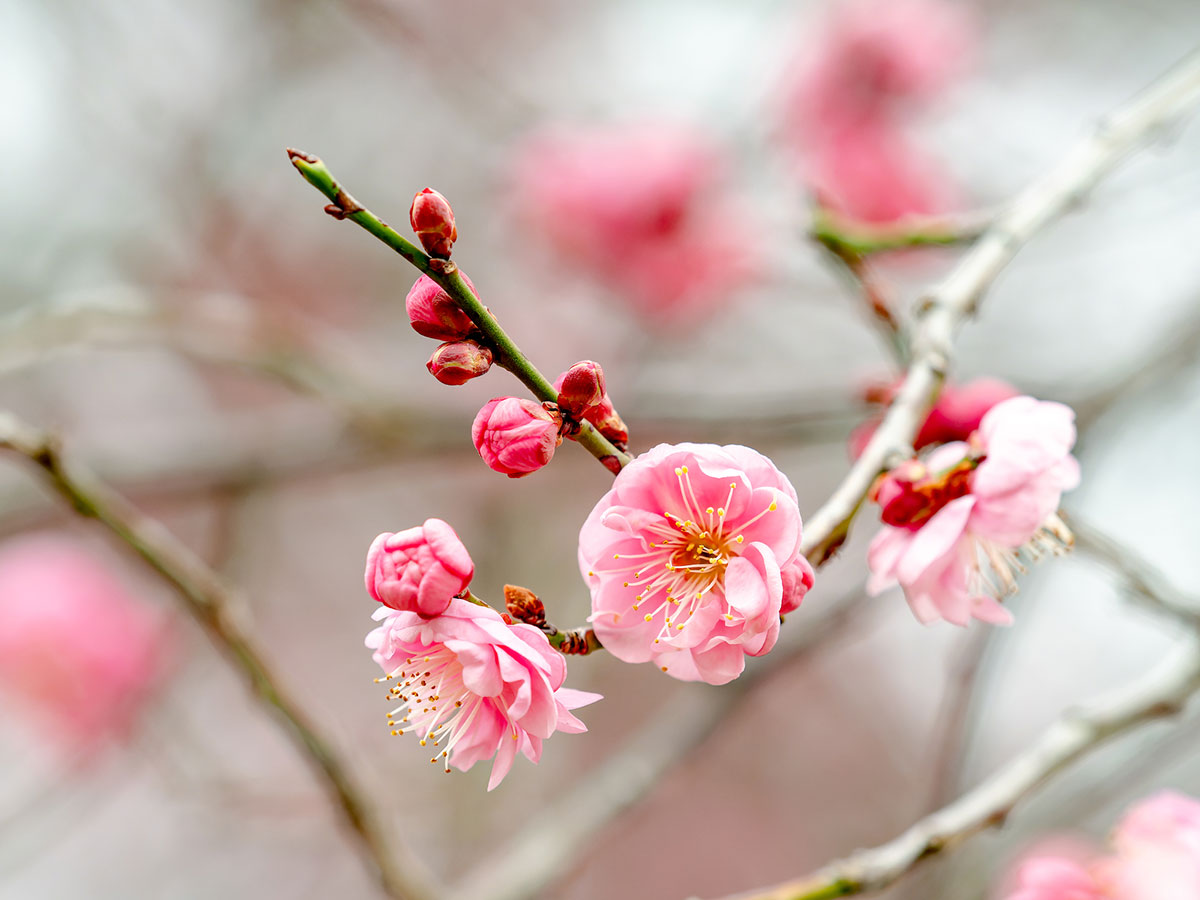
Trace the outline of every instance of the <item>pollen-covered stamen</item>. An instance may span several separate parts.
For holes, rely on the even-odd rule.
[[[973,594],[986,594],[1001,599],[1015,593],[1018,588],[1016,575],[1027,573],[1026,563],[1035,563],[1048,555],[1057,556],[1068,552],[1074,544],[1074,536],[1057,514],[1051,514],[1026,543],[1016,548],[1002,547],[990,541],[978,538],[975,542],[979,552],[987,561],[988,567],[979,567],[972,575],[970,587]]]

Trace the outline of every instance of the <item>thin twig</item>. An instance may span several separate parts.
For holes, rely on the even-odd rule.
[[[995,216],[994,212],[982,211],[956,216],[912,216],[894,224],[880,225],[843,220],[831,211],[819,207],[814,210],[809,232],[810,237],[839,255],[846,254],[862,257],[889,251],[922,247],[959,245],[972,243],[984,234]]]
[[[235,666],[256,697],[285,727],[288,735],[325,782],[342,815],[389,897],[419,899],[439,896],[424,866],[411,854],[387,841],[373,807],[329,742],[309,720],[299,703],[287,695],[238,619],[239,604],[232,588],[157,522],[139,513],[121,497],[81,468],[66,466],[55,440],[7,414],[0,414],[0,447],[16,453],[38,465],[51,486],[83,516],[96,519],[141,556],[143,560],[176,588],[186,607]]]
[[[1015,806],[1060,771],[1114,737],[1137,726],[1181,711],[1191,696],[1200,689],[1200,645],[1193,634],[1177,655],[1126,687],[1062,716],[1034,745],[967,794],[941,810],[923,818],[891,842],[831,863],[812,875],[767,889],[736,895],[739,900],[819,900],[880,890],[892,885],[922,861],[953,848],[980,831],[1003,824]]]
[[[853,620],[867,596],[859,590],[830,605],[826,613],[809,621],[788,646],[776,648],[737,680],[719,689],[696,688],[671,701],[649,724],[562,797],[545,808],[500,851],[474,869],[452,895],[459,900],[488,896],[489,900],[516,900],[537,895],[570,866],[594,834],[625,810],[643,800],[664,775],[711,735],[754,687],[810,651],[831,646],[831,639]]]
[[[954,336],[999,274],[1026,242],[1058,217],[1079,204],[1105,175],[1169,124],[1188,112],[1200,97],[1200,53],[1193,53],[1139,96],[1104,120],[1091,136],[1078,144],[1056,168],[1020,193],[967,252],[951,275],[921,301],[913,344],[913,356],[903,385],[865,450],[826,503],[806,523],[802,548],[812,563],[821,564],[833,554],[848,535],[850,524],[877,475],[893,461],[906,455],[919,426],[938,396],[952,360]]]

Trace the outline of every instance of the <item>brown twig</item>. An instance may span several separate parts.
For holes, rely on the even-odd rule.
[[[20,455],[39,466],[50,485],[83,516],[97,520],[115,534],[176,589],[186,607],[235,666],[256,697],[285,726],[286,732],[323,780],[349,828],[372,865],[385,892],[394,898],[432,898],[439,895],[423,865],[413,856],[387,841],[372,805],[328,740],[321,735],[297,702],[288,695],[239,621],[237,598],[232,588],[157,522],[139,513],[121,497],[81,468],[67,466],[54,439],[7,414],[0,414],[0,447]]]

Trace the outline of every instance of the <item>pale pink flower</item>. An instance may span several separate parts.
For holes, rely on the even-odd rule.
[[[107,739],[126,738],[164,670],[170,642],[164,618],[145,603],[89,552],[69,540],[41,537],[8,542],[0,553],[0,689],[20,702],[69,745],[95,746]]]
[[[728,294],[751,274],[755,248],[741,225],[751,217],[725,197],[721,185],[723,162],[719,148],[694,131],[655,123],[546,133],[530,139],[518,152],[512,178],[515,212],[524,226],[569,265],[614,288],[637,312],[655,325],[675,324],[683,318],[697,319],[728,299]]]
[[[518,750],[535,763],[540,759],[543,741],[555,732],[580,733],[587,729],[570,711],[600,699],[600,695],[562,687],[567,672],[565,658],[551,647],[543,632],[527,624],[507,624],[497,611],[456,598],[440,615],[427,620],[412,612],[378,609],[374,617],[383,623],[367,636],[366,645],[374,651],[373,658],[395,683],[388,695],[400,704],[388,714],[394,734],[414,733],[422,746],[434,746],[432,762],[466,771],[481,760],[495,757],[487,790],[495,788],[510,770]]]
[[[802,526],[795,491],[788,479],[765,457],[748,447],[687,444],[656,446],[620,471],[610,491],[599,501],[580,531],[579,562],[592,595],[591,624],[605,648],[626,662],[654,661],[675,678],[723,684],[740,675],[745,657],[766,654],[778,638],[787,571],[787,603],[794,609],[812,582],[811,568],[797,564]]]
[[[383,533],[376,537],[369,548],[366,561],[365,582],[368,593],[377,601],[395,610],[415,612],[426,618],[441,614],[455,597],[467,588],[474,574],[473,561],[452,527],[441,519],[429,518],[422,526],[411,528],[399,533]]]
[[[1200,896],[1200,802],[1179,793],[1166,791],[1145,799],[1129,810],[1118,825],[1113,838],[1116,856],[1102,864],[1101,873],[1113,897],[1119,900],[1197,900]]]
[[[529,474],[547,465],[561,441],[562,417],[534,401],[511,397],[491,399],[477,414],[472,427],[472,440],[481,457],[490,468],[514,478]]]
[[[986,414],[970,442],[941,445],[923,464],[930,475],[924,483],[915,482],[912,489],[924,491],[929,505],[915,508],[905,499],[908,519],[900,522],[894,506],[892,520],[872,541],[867,558],[872,573],[867,587],[876,594],[898,580],[916,617],[925,624],[939,618],[964,626],[973,617],[996,624],[1009,624],[1011,615],[998,599],[1016,589],[1014,573],[1021,570],[1020,555],[1036,559],[1047,552],[1060,552],[1071,543],[1071,535],[1056,514],[1062,492],[1078,485],[1079,466],[1070,452],[1075,440],[1074,412],[1065,406],[1022,396],[999,403]]]
[[[1039,857],[1026,860],[1020,867],[1017,874],[1017,884],[1014,891],[1006,895],[1005,900],[1109,900],[1110,895],[1102,891],[1099,883],[1088,867],[1073,859],[1053,857]]]

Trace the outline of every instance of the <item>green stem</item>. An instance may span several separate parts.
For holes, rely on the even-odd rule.
[[[930,246],[950,246],[974,242],[987,224],[985,217],[978,217],[978,221],[970,220],[956,221],[942,217],[933,217],[898,225],[872,225],[841,220],[827,210],[818,207],[814,211],[810,234],[812,238],[833,250],[863,256],[900,249]]]
[[[533,365],[477,297],[453,262],[430,257],[359,203],[337,182],[320,158],[289,148],[288,154],[294,166],[307,181],[332,202],[325,210],[336,218],[349,219],[390,247],[446,291],[458,304],[482,333],[498,364],[512,373],[542,402],[557,402],[557,393],[549,380]],[[631,457],[616,447],[586,420],[574,439],[614,473],[631,461]]]

